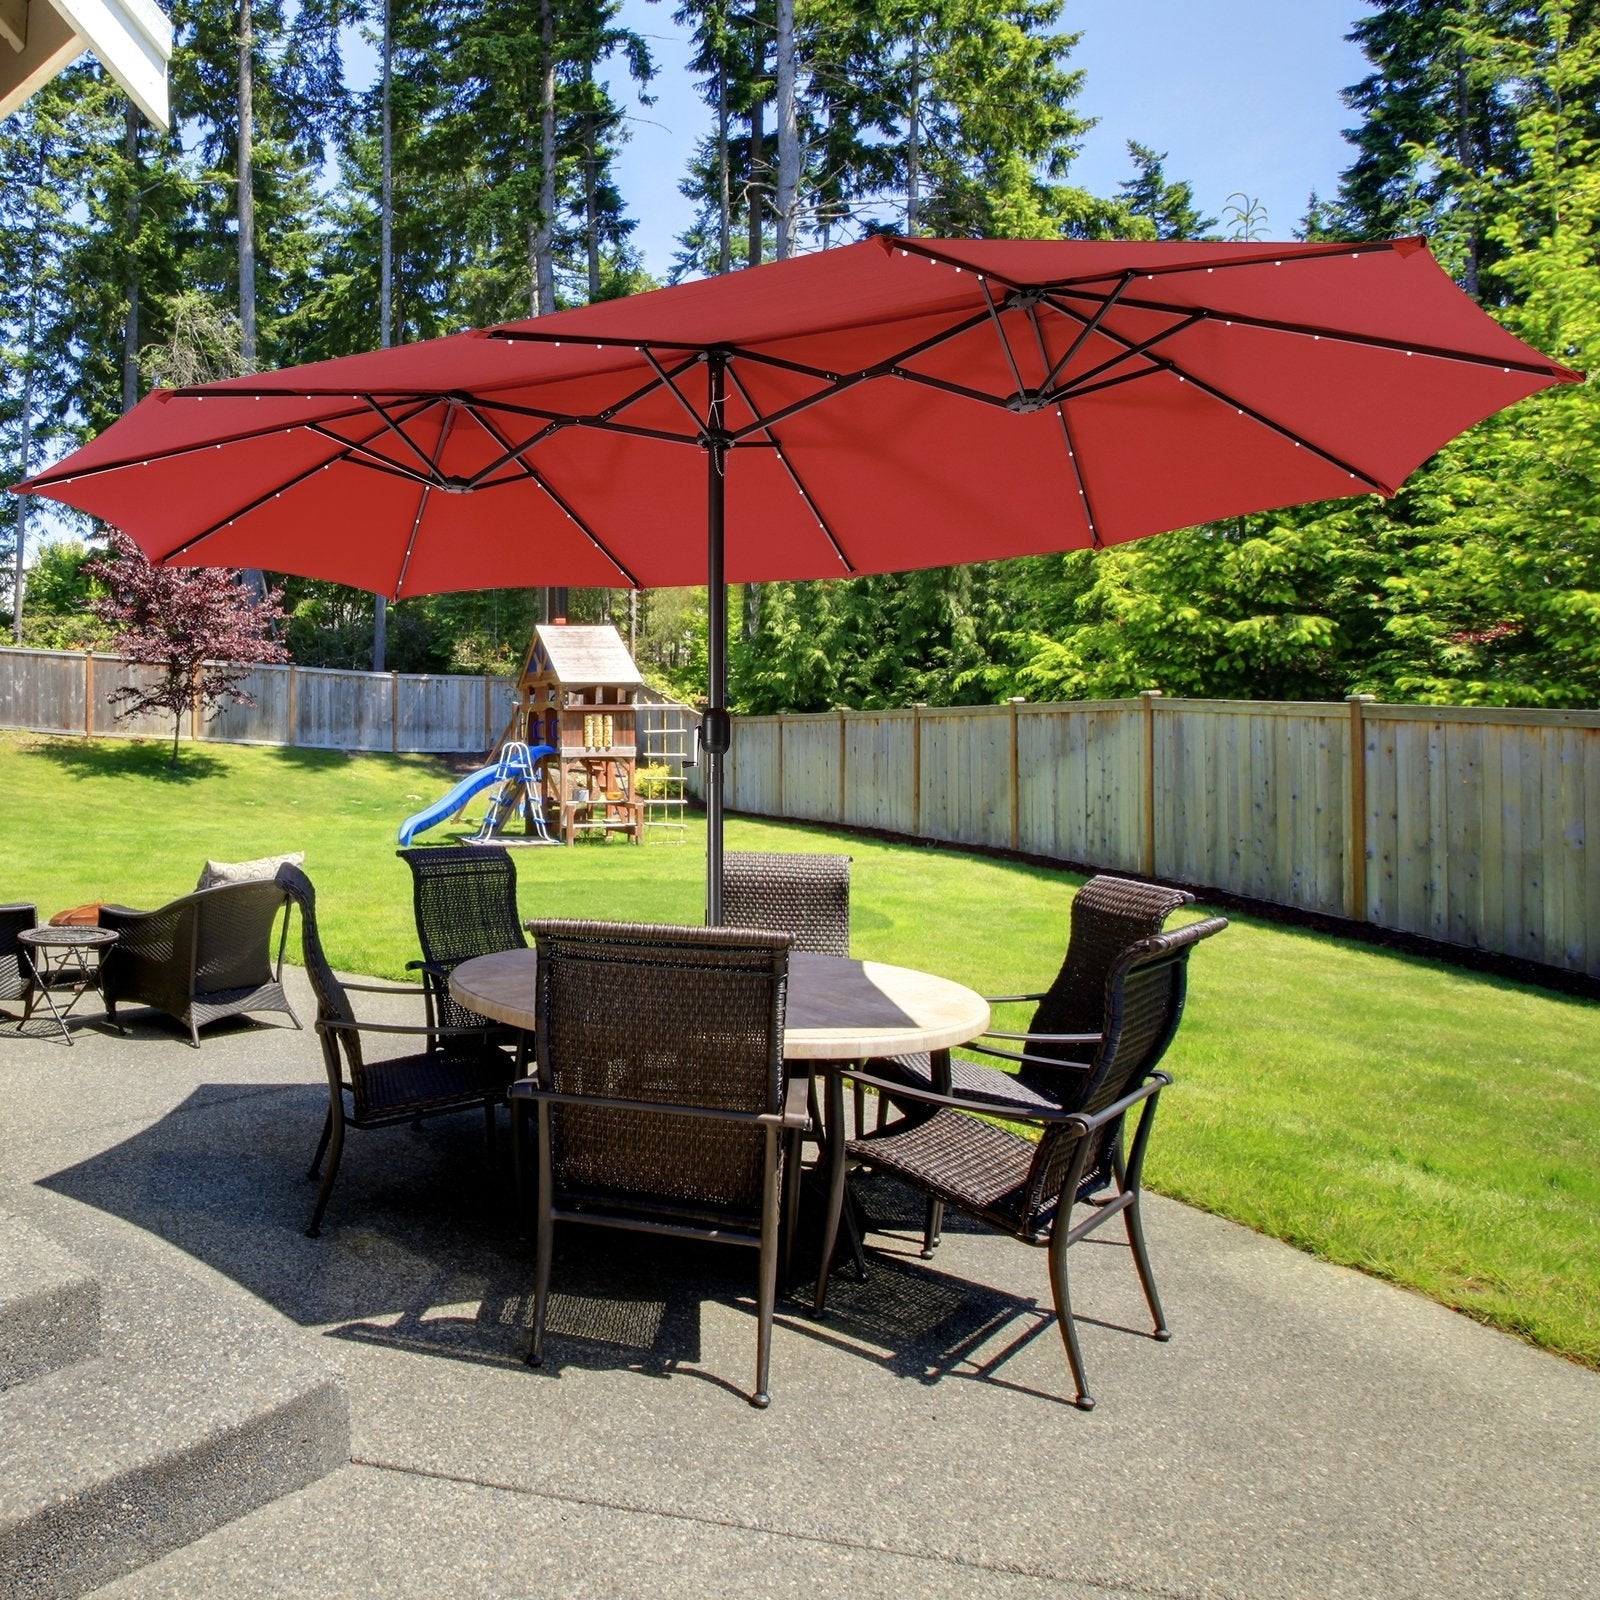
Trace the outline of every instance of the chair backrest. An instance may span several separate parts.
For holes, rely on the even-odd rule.
[[[1194,898],[1183,890],[1122,879],[1100,874],[1086,881],[1071,901],[1069,945],[1061,968],[1040,1002],[1029,1025],[1030,1034],[1070,1033],[1091,1034],[1102,1032],[1108,979],[1116,962],[1130,946],[1160,933],[1167,916]],[[1023,1066],[1018,1077],[1055,1097],[1061,1090],[1060,1075],[1048,1069]],[[1083,1061],[1085,1048],[1030,1042],[1026,1052],[1059,1060]]]
[[[314,887],[302,870],[290,863],[279,868],[274,881],[299,909],[303,964],[317,999],[319,1020],[349,1022],[355,1021],[353,1009],[347,995],[328,962],[321,943],[316,914]],[[359,1073],[361,1062],[359,1037],[354,1030],[341,1030],[338,1037],[342,1039],[353,1071]],[[334,1052],[328,1034],[323,1034],[325,1054]]]
[[[516,868],[511,852],[503,846],[460,846],[402,849],[396,852],[413,873],[415,923],[423,960],[448,972],[463,960],[527,946],[518,914]],[[434,993],[439,1023],[454,1027],[481,1026],[485,1019],[458,1005],[442,987]]]
[[[790,939],[786,934],[734,929],[545,920],[531,925],[537,951],[538,1076],[544,1085],[561,1093],[749,1113],[777,1113],[783,1100],[782,1026]],[[613,1201],[652,1201],[696,1217],[758,1213],[762,1190],[764,1134],[760,1126],[666,1114],[558,1104],[551,1108],[551,1178],[558,1193]]]
[[[527,942],[518,916],[516,867],[510,851],[503,846],[463,846],[403,849],[396,852],[412,870],[416,926],[423,959],[448,968],[473,957],[525,947]]]
[[[29,903],[11,903],[0,906],[0,999],[20,998],[23,990],[17,933],[36,927],[36,907]]]
[[[849,882],[851,858],[847,855],[734,852],[724,856],[723,913],[725,926],[789,933],[795,950],[842,957],[849,957]]]
[[[1136,1089],[1155,1071],[1177,1031],[1186,1000],[1188,959],[1195,945],[1227,927],[1227,918],[1213,917],[1144,939],[1124,950],[1111,969],[1104,990],[1104,1032],[1076,1109],[1092,1116]],[[1049,1128],[1042,1137],[1030,1177],[1029,1209],[1036,1211],[1054,1199],[1077,1144],[1058,1128]],[[1079,1187],[1096,1188],[1110,1180],[1112,1159],[1120,1134],[1117,1118],[1093,1134],[1083,1171],[1090,1182]]]
[[[195,993],[254,987],[271,980],[274,964],[272,947],[275,928],[288,903],[287,893],[274,879],[224,883],[183,898],[191,903],[196,923],[193,987]]]

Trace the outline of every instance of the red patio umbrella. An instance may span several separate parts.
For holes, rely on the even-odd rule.
[[[708,919],[719,921],[727,582],[836,577],[1119,543],[1167,529],[1303,501],[1394,490],[1434,450],[1473,422],[1553,383],[1581,378],[1512,337],[1456,288],[1418,239],[1359,244],[880,240],[540,318],[396,348],[152,395],[91,443],[18,487],[68,503],[125,529],[156,562],[267,567],[402,597],[445,590],[550,584],[648,587],[709,583],[710,710],[707,716]]]

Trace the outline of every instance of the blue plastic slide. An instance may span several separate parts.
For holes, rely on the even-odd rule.
[[[440,800],[405,820],[399,831],[398,840],[402,847],[409,846],[416,834],[434,826],[455,814],[475,795],[493,783],[510,781],[523,783],[531,787],[538,779],[537,763],[545,756],[556,754],[550,746],[540,745],[530,750],[526,745],[514,743],[506,746],[496,761],[467,775]]]
[[[406,819],[400,828],[398,837],[401,847],[409,846],[417,833],[434,826],[452,816],[476,794],[498,781],[499,771],[497,762],[471,772],[437,802]]]

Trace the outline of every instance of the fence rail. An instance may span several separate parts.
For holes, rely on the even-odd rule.
[[[730,810],[875,829],[947,842],[996,847],[1198,885],[1600,976],[1600,713],[1344,703],[1275,703],[1166,699],[1152,693],[1136,700],[741,717],[726,770]],[[245,681],[258,704],[186,719],[185,737],[371,751],[450,752],[489,749],[510,717],[516,687],[510,679],[259,667]],[[171,735],[164,718],[117,721],[108,696],[146,670],[112,656],[0,649],[0,727],[85,735]]]
[[[726,781],[730,810],[875,828],[943,841],[1011,849],[1206,887],[1600,976],[1600,713],[1385,705],[1358,698],[1334,704],[1170,700],[1153,694],[1126,701],[787,715],[739,718]]]
[[[499,677],[361,672],[289,666],[255,666],[240,682],[256,704],[227,703],[209,719],[195,710],[183,719],[182,736],[188,739],[378,752],[441,753],[486,750],[509,719],[516,697],[516,681]],[[89,736],[172,737],[173,723],[166,713],[120,718],[111,697],[119,687],[156,682],[159,672],[111,654],[0,649],[0,727]]]

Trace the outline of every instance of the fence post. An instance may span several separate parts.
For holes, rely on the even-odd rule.
[[[911,832],[913,837],[921,837],[921,786],[922,744],[922,713],[926,708],[926,702],[913,704],[912,743],[912,787]]]
[[[391,753],[398,753],[399,703],[398,672],[393,670],[390,674],[391,680]]]
[[[1154,703],[1161,693],[1158,689],[1141,691],[1141,703],[1143,730],[1142,774],[1142,810],[1143,830],[1140,869],[1142,876],[1151,877],[1155,875],[1155,777]]]
[[[286,742],[291,748],[297,744],[297,667],[291,660],[288,668],[287,721],[288,721]]]
[[[785,742],[785,713],[780,710],[777,715],[777,758],[776,813],[779,817],[787,818],[788,814],[785,790],[784,748]]]
[[[485,671],[483,678],[483,701],[484,745],[486,756],[493,752],[494,734],[492,716],[492,698],[491,675]]]
[[[84,679],[85,691],[84,736],[92,739],[93,732],[93,650],[85,650],[85,675]]]
[[[1349,711],[1347,764],[1350,802],[1345,844],[1345,914],[1352,921],[1365,921],[1367,916],[1366,893],[1366,790],[1364,705],[1374,701],[1373,695],[1353,695],[1346,698]]]
[[[1025,698],[1018,696],[1008,698],[1009,720],[1008,783],[1009,787],[1009,848],[1014,851],[1020,848],[1020,802],[1018,728],[1018,706],[1025,702]]]
[[[841,707],[838,712],[839,725],[837,805],[837,820],[841,825],[845,822],[846,810],[846,762],[847,742],[846,709]]]

